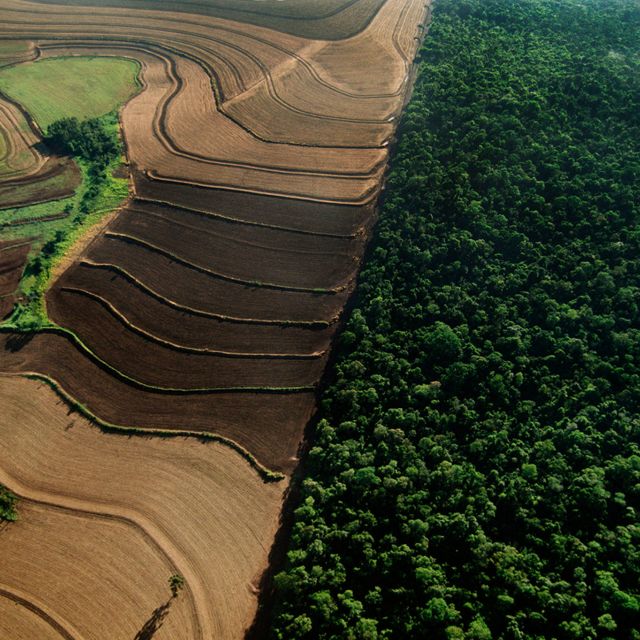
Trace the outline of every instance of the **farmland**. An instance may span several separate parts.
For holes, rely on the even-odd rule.
[[[113,640],[131,640],[156,610],[169,602],[169,610],[157,638],[189,638],[236,637],[249,620],[253,596],[248,587],[258,578],[277,524],[277,511],[284,485],[264,483],[236,452],[222,445],[200,443],[193,439],[159,440],[106,435],[76,415],[69,415],[64,403],[44,384],[27,379],[0,378],[0,397],[4,416],[15,428],[1,430],[0,445],[3,463],[0,480],[21,496],[19,520],[0,536],[3,571],[1,592],[19,593],[61,622],[73,637],[102,640],[106,628]],[[166,578],[177,572],[186,577],[187,588],[172,602]],[[100,595],[101,607],[91,603],[91,598]],[[117,585],[117,589],[104,588],[107,583]],[[58,589],[49,589],[55,579]]]
[[[352,292],[372,227],[396,125],[412,81],[414,56],[430,12],[423,0],[331,0],[303,3],[295,17],[283,4],[244,2],[181,3],[180,13],[164,2],[38,3],[0,0],[0,39],[32,44],[33,68],[60,60],[76,65],[122,63],[138,71],[139,93],[115,92],[124,104],[118,113],[132,189],[124,205],[91,234],[68,244],[42,290],[42,305],[35,310],[40,331],[26,331],[19,309],[0,333],[1,415],[12,416],[0,429],[13,463],[0,469],[0,481],[19,496],[25,507],[5,543],[18,550],[11,575],[26,573],[19,562],[46,562],[46,547],[36,556],[30,543],[48,527],[53,538],[90,528],[106,559],[113,543],[114,566],[100,565],[107,581],[121,582],[111,574],[128,546],[146,569],[138,578],[163,587],[173,572],[184,576],[186,589],[174,602],[160,633],[175,639],[241,638],[256,614],[261,583],[291,475],[296,471],[342,312]],[[83,626],[95,615],[89,602],[78,610],[46,597],[42,583],[16,580],[4,588],[63,621],[79,637],[101,637]],[[118,634],[131,638],[163,598],[151,588],[143,601],[118,608]],[[88,561],[82,547],[70,549],[68,562],[83,567]],[[67,465],[66,459],[80,465],[57,477],[37,470]],[[242,541],[243,517],[250,523],[252,541]],[[24,629],[42,622],[24,615]],[[45,101],[45,117],[59,117]],[[165,479],[166,491],[147,479]],[[21,64],[9,71],[20,78]],[[121,568],[124,577],[136,568]]]

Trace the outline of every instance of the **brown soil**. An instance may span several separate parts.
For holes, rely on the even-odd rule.
[[[9,242],[0,242],[0,319],[2,319],[12,311],[14,302],[14,295],[19,284],[30,249],[31,243],[29,239],[22,239],[24,240]]]
[[[333,318],[339,313],[345,300],[345,293],[333,295],[281,290],[242,284],[225,280],[179,263],[158,252],[113,236],[109,236],[92,248],[87,260],[103,264],[115,264],[166,297],[192,307],[236,317],[265,319],[314,321]]]
[[[355,241],[350,242],[334,238],[302,236],[284,232],[227,225],[223,228],[213,220],[191,216],[185,212],[174,214],[129,209],[109,228],[110,232],[137,238],[171,253],[184,260],[237,280],[272,283],[283,287],[318,288],[332,289],[348,283],[354,276],[357,264],[352,255],[362,253]]]
[[[49,314],[65,324],[65,313],[69,308],[64,301],[57,302],[58,297],[68,288],[97,295],[118,310],[135,325],[144,327],[152,334],[174,343],[196,348],[262,353],[266,344],[273,353],[289,354],[321,352],[328,349],[331,329],[323,326],[292,326],[226,319],[200,313],[161,297],[151,290],[142,287],[131,280],[108,269],[93,268],[85,264],[80,264],[66,272],[64,279],[49,297]]]
[[[78,334],[84,343],[101,358],[120,371],[137,380],[149,385],[186,389],[242,387],[288,387],[313,385],[321,375],[325,364],[325,357],[313,354],[283,357],[270,351],[257,355],[248,354],[235,349],[224,355],[211,349],[199,351],[180,345],[160,342],[153,334],[131,323],[129,319],[112,311],[97,298],[63,290],[59,300],[75,309],[75,316],[67,318],[66,326]]]
[[[14,207],[64,198],[72,194],[80,183],[81,177],[78,167],[68,158],[54,156],[50,157],[41,141],[37,126],[21,106],[0,94],[0,134],[4,139],[6,150],[4,156],[0,158],[0,208]]]
[[[348,37],[363,29],[379,9],[384,0],[297,0],[294,16],[289,7],[273,3],[258,5],[253,0],[182,1],[178,3],[167,0],[87,0],[37,0],[36,2],[85,6],[91,4],[99,6],[126,7],[179,11],[208,15],[265,26],[306,37],[325,39],[340,39]]]
[[[158,201],[164,201],[175,205],[226,217],[237,221],[271,226],[313,234],[327,234],[348,237],[358,232],[371,216],[371,207],[355,207],[343,205],[315,203],[302,200],[281,199],[253,194],[210,189],[174,184],[164,184],[149,179],[138,173],[135,177],[136,194],[142,198]]]

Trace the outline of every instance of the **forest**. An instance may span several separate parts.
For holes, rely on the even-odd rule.
[[[276,605],[271,634],[273,638],[482,640],[640,638],[640,127],[640,4],[625,0],[439,0],[421,52],[419,78],[403,120],[376,232],[338,348],[304,469],[285,568],[275,576]]]

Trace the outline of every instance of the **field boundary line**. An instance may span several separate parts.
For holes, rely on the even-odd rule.
[[[315,392],[315,385],[274,387],[260,386],[245,386],[182,388],[165,387],[149,384],[138,380],[124,373],[101,358],[83,342],[81,338],[74,332],[67,328],[52,324],[41,328],[34,332],[30,330],[23,330],[10,324],[0,325],[0,333],[18,334],[22,335],[51,334],[61,336],[69,341],[73,347],[104,371],[124,383],[147,392],[166,395],[184,395],[243,394],[286,395],[290,394]]]
[[[337,317],[327,320],[299,320],[246,318],[236,317],[198,309],[181,304],[160,294],[123,268],[113,263],[99,262],[86,258],[81,258],[77,264],[84,267],[112,271],[127,280],[137,288],[157,301],[178,311],[223,322],[271,326],[298,327],[310,329],[326,329],[337,321]]]
[[[256,457],[247,449],[235,441],[219,434],[192,430],[171,429],[118,425],[100,418],[63,388],[61,384],[52,377],[38,372],[28,372],[12,373],[0,372],[0,377],[20,377],[45,383],[51,389],[74,411],[86,419],[97,428],[104,432],[119,435],[134,435],[167,439],[183,437],[197,439],[201,441],[218,443],[229,447],[242,457],[258,474],[265,483],[281,481],[285,478],[285,474],[273,471],[258,461]]]
[[[205,348],[191,347],[165,340],[139,327],[132,322],[110,302],[101,296],[90,291],[78,287],[62,286],[58,290],[86,297],[95,301],[103,307],[122,324],[128,329],[138,334],[145,339],[165,347],[179,352],[204,355],[208,355],[227,358],[248,359],[271,359],[298,360],[317,359],[325,354],[327,349],[306,354],[298,353],[260,353],[224,351]]]

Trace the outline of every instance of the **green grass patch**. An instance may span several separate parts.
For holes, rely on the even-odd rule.
[[[29,48],[28,42],[20,40],[21,41],[0,41],[0,57],[8,57],[13,55],[27,52]]]
[[[35,228],[41,232],[43,228],[38,228],[36,224],[48,224],[46,223],[38,223],[37,220],[41,218],[46,218],[64,211],[70,205],[72,208],[78,197],[74,196],[65,199],[31,205],[24,207],[14,207],[0,210],[0,233],[3,240],[15,237],[22,237],[25,235],[24,230],[28,225],[20,227],[8,227],[3,225],[8,225],[28,219],[34,221]],[[11,235],[13,231],[16,235]]]
[[[68,117],[83,119],[102,116],[113,111],[130,98],[139,88],[138,76],[139,64],[129,59],[108,57],[60,57],[23,64],[0,70],[0,90],[24,106],[43,130],[55,121]]]

